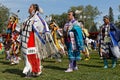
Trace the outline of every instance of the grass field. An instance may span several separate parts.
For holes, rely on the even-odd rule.
[[[9,62],[4,59],[4,54],[1,54],[0,57],[0,80],[120,80],[120,61],[117,62],[117,67],[113,69],[111,67],[111,60],[109,60],[109,67],[108,69],[104,69],[103,66],[103,61],[100,59],[98,54],[96,53],[98,52],[91,52],[91,59],[88,61],[80,60],[82,61],[77,62],[79,69],[80,70],[69,73],[65,73],[64,71],[68,66],[68,61],[67,57],[63,57],[61,63],[56,63],[54,59],[45,59],[44,63],[43,61],[42,63],[43,67],[43,71],[41,75],[38,77],[29,78],[29,79],[24,78],[24,74],[22,74],[22,71],[24,67],[24,63],[22,59],[20,63],[21,64],[15,65],[10,65]]]

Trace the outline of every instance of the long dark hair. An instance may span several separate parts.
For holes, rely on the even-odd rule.
[[[34,12],[39,11],[39,7],[38,4],[32,4],[35,10],[36,11]]]

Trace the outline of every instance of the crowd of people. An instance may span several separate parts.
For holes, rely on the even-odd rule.
[[[92,47],[95,50],[99,50],[100,57],[102,57],[105,69],[108,68],[108,64],[107,59],[111,59],[112,61],[112,68],[116,68],[117,59],[120,58],[119,46],[118,43],[120,39],[120,37],[118,33],[120,33],[120,32],[113,23],[110,22],[108,16],[104,16],[103,18],[104,24],[101,26],[98,40],[95,40],[89,39],[89,34],[87,30],[84,25],[84,21],[78,21],[75,17],[75,12],[73,11],[69,11],[68,14],[68,18],[66,23],[63,28],[64,29],[60,29],[58,25],[57,25],[54,20],[49,23],[42,18],[40,14],[42,13],[42,11],[37,4],[31,4],[28,10],[29,14],[28,18],[24,21],[23,25],[19,25],[18,16],[16,15],[12,15],[9,20],[8,23],[6,34],[6,38],[4,42],[3,42],[1,33],[0,35],[0,54],[3,54],[5,51],[6,59],[9,60],[11,65],[15,64],[19,64],[19,60],[21,60],[21,53],[24,58],[25,68],[24,66],[23,72],[26,76],[27,78],[33,76],[39,76],[42,72],[42,68],[43,68],[42,64],[42,60],[49,57],[55,58],[57,62],[62,62],[62,56],[64,55],[68,55],[69,62],[68,64],[68,68],[64,71],[67,72],[72,72],[79,69],[78,68],[77,61],[82,59],[81,58],[81,53],[83,53],[85,57],[85,61],[90,59],[90,51]],[[115,50],[119,52],[116,53]],[[99,47],[96,45],[99,44]]]

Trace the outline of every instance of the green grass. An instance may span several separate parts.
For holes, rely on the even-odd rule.
[[[82,60],[77,62],[79,69],[78,71],[75,71],[71,73],[65,73],[64,70],[66,70],[68,66],[68,61],[67,57],[63,57],[62,62],[60,63],[56,63],[54,59],[45,59],[44,63],[43,61],[42,63],[43,67],[43,71],[41,75],[38,77],[36,77],[28,79],[24,78],[24,74],[22,74],[22,71],[24,67],[24,62],[25,61],[21,60],[20,64],[16,65],[10,65],[9,62],[4,59],[4,54],[0,55],[0,80],[120,80],[120,65],[118,63],[120,63],[120,61],[117,62],[117,66],[116,68],[112,69],[111,66],[111,60],[109,60],[109,67],[108,69],[104,69],[103,66],[103,60],[99,59],[99,55],[95,52],[91,52],[91,59],[88,61],[86,61]]]

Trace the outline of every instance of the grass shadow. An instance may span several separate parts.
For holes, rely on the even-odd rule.
[[[48,66],[44,66],[44,68],[53,69],[58,70],[62,70],[62,71],[66,69],[67,68],[63,68],[56,66],[46,65]]]
[[[97,65],[93,65],[87,64],[79,64],[77,65],[84,66],[97,68],[100,68],[104,66]]]
[[[10,62],[4,61],[0,61],[0,63],[7,65],[11,63]]]
[[[5,58],[0,58],[2,60]]]
[[[17,75],[21,75],[19,76],[23,77],[26,75],[22,74],[22,70],[18,69],[7,69],[1,72],[4,73],[9,73]]]
[[[42,62],[54,63],[55,63],[55,61],[47,60],[43,60]]]
[[[93,57],[90,59],[95,60],[100,60],[100,58]]]

